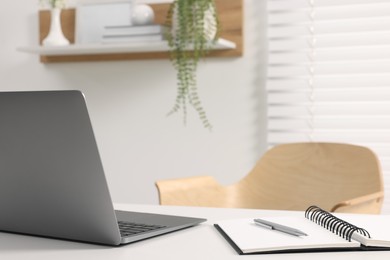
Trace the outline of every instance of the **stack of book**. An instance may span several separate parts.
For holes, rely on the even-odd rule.
[[[165,40],[166,27],[161,25],[155,24],[150,25],[134,26],[130,25],[116,26],[105,26],[104,31],[102,38],[102,43],[117,43],[140,42],[148,42],[161,41]]]

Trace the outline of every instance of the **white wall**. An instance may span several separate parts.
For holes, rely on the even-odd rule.
[[[266,144],[265,135],[266,130],[264,85],[265,65],[265,1],[251,0],[244,0],[245,23],[245,52],[243,57],[231,58],[208,58],[200,65],[198,75],[199,93],[215,129],[211,133],[203,128],[195,113],[189,113],[187,126],[183,126],[181,114],[165,117],[173,104],[176,90],[175,72],[168,60],[41,64],[37,55],[16,52],[16,47],[36,44],[38,40],[38,24],[37,20],[38,0],[2,0],[0,6],[0,90],[81,89],[85,94],[114,202],[141,203],[159,203],[154,182],[159,179],[174,178],[204,174],[211,174],[223,184],[235,182],[248,172],[265,149]]]

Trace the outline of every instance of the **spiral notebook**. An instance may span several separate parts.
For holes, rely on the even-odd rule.
[[[264,217],[262,219],[301,230],[307,234],[307,236],[296,236],[264,228],[255,224],[253,220],[256,216],[246,219],[236,219],[220,221],[214,225],[217,229],[239,254],[291,253],[294,252],[315,252],[338,251],[381,250],[390,250],[390,216],[382,215],[340,214],[334,215],[315,206],[308,208],[303,217]]]

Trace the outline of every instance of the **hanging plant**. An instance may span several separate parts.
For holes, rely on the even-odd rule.
[[[166,24],[170,29],[167,34],[168,43],[171,49],[171,60],[173,65],[177,72],[177,94],[175,103],[169,114],[175,113],[181,110],[183,113],[184,123],[186,123],[187,111],[187,104],[191,105],[196,111],[205,128],[211,129],[212,127],[208,119],[198,94],[196,74],[198,63],[202,57],[204,57],[214,45],[219,32],[219,23],[214,0],[174,0],[170,7],[167,17]]]
[[[45,6],[44,5],[46,4],[50,6],[48,7],[55,8],[64,8],[65,6],[65,0],[40,0],[41,5]]]

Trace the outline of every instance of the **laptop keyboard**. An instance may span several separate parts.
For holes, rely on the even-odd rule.
[[[118,221],[119,228],[121,236],[124,237],[152,231],[159,229],[167,227],[165,226],[157,225],[153,225],[137,223],[121,221]]]

